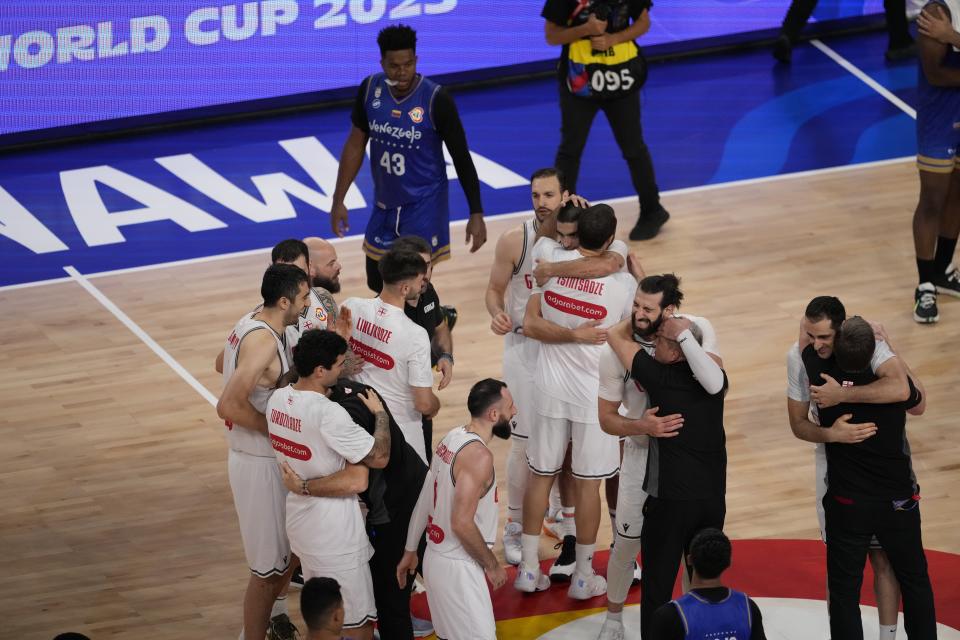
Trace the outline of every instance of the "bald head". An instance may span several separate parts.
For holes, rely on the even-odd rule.
[[[311,284],[316,287],[321,287],[332,293],[338,293],[341,287],[339,277],[341,268],[334,245],[324,239],[317,237],[308,237],[303,240],[309,251]]]

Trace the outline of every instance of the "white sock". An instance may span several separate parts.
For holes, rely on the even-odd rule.
[[[592,561],[595,548],[595,544],[581,544],[577,543],[575,547],[576,555],[576,561],[575,572],[584,575],[590,575],[594,573]]]
[[[284,614],[289,615],[287,603],[287,597],[288,596],[284,595],[277,598],[273,604],[270,617],[273,618],[279,615]]]
[[[562,506],[561,511],[563,515],[563,519],[560,524],[559,529],[561,534],[561,538],[570,535],[576,536],[575,515],[575,506]]]
[[[530,472],[526,457],[526,439],[513,438],[507,462],[507,471],[508,505],[507,514],[509,519],[516,522],[522,522],[522,512],[523,502],[528,476]]]
[[[617,532],[616,523],[616,513],[617,513],[616,509],[608,509],[609,514],[612,533],[612,540],[616,539]]]
[[[239,640],[245,640],[245,636],[244,629],[241,629],[238,639]]]
[[[896,625],[885,625],[879,624],[879,640],[892,640],[896,637],[897,627]]]
[[[521,549],[522,559],[521,563],[524,570],[531,571],[535,571],[539,564],[539,545],[540,535],[529,535],[525,533],[521,535]]]
[[[622,611],[616,612],[607,611],[606,616],[608,620],[616,621],[622,623],[623,616]]]

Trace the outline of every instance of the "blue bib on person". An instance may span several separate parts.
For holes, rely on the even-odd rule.
[[[382,209],[390,209],[428,199],[447,185],[446,164],[444,158],[441,138],[433,124],[432,105],[440,86],[423,76],[417,76],[416,85],[410,93],[399,100],[395,99],[385,81],[387,75],[380,73],[370,77],[364,102],[369,128],[371,169],[374,185],[375,204]]]
[[[727,597],[718,602],[711,602],[692,591],[671,602],[676,607],[684,625],[686,640],[750,640],[752,623],[748,596],[744,593],[729,589]]]

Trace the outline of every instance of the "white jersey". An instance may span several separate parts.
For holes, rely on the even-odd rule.
[[[271,442],[278,461],[287,461],[296,474],[307,479],[329,476],[343,469],[346,462],[357,464],[368,455],[374,444],[374,438],[352,420],[346,410],[320,393],[296,389],[291,385],[277,390],[267,403],[267,419]],[[292,548],[299,555],[308,555],[314,558],[330,558],[330,562],[365,554],[365,562],[372,554],[357,496],[318,497],[287,493],[286,524]]]
[[[523,227],[523,244],[521,254],[518,262],[514,269],[506,290],[505,309],[511,320],[514,333],[522,330],[527,303],[534,287],[533,271],[534,267],[533,252],[537,231],[536,218],[524,222]]]
[[[551,407],[549,417],[566,418],[587,423],[596,423],[597,416],[599,356],[604,345],[565,344],[541,344],[535,378],[535,384],[539,393],[556,401],[543,404]],[[569,277],[552,278],[542,289],[541,311],[543,318],[557,325],[572,329],[590,320],[598,320],[601,328],[609,328],[630,314],[637,284],[631,275],[622,271],[602,278],[588,279]],[[549,257],[551,261],[569,261],[582,257],[581,252],[555,249]]]
[[[331,294],[323,288],[312,288],[310,289],[309,304],[298,317],[296,325],[288,326],[286,332],[289,359],[292,363],[292,350],[304,332],[311,329],[333,329],[337,316],[337,309],[336,304]]]
[[[431,387],[433,383],[430,359],[430,344],[427,331],[407,317],[403,309],[385,303],[379,298],[369,299],[349,298],[343,304],[351,310],[353,322],[352,334],[349,342],[353,351],[367,363],[356,377],[358,381],[375,388],[385,400],[396,421],[401,425],[421,422],[422,414],[414,408],[412,387]]]
[[[285,336],[280,336],[265,322],[252,317],[259,311],[254,311],[243,316],[237,323],[229,335],[224,348],[223,371],[224,388],[237,368],[239,353],[243,339],[252,332],[260,330],[268,331],[276,340],[277,352],[281,366],[281,376],[289,370],[288,352],[285,343]],[[265,434],[226,421],[228,445],[233,450],[255,456],[272,457],[273,451],[269,440]],[[274,389],[256,385],[248,400],[256,410],[265,414],[267,402]]]
[[[453,429],[446,435],[436,449],[428,476],[424,482],[434,482],[434,501],[429,515],[427,531],[428,549],[446,556],[473,560],[453,531],[452,522],[455,488],[453,469],[457,455],[463,447],[473,442],[486,446],[481,437],[462,426]],[[498,525],[498,498],[495,471],[491,484],[479,501],[475,517],[476,524],[488,547],[492,548],[495,544]]]

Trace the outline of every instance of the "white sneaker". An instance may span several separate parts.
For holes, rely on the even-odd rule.
[[[549,577],[542,574],[538,565],[535,571],[529,571],[521,565],[518,569],[517,575],[513,586],[520,591],[530,593],[547,590],[551,584]]]
[[[505,526],[503,536],[504,555],[507,563],[515,566],[520,564],[522,555],[521,541],[522,525],[518,522],[508,521]]]
[[[568,597],[579,600],[585,600],[602,595],[606,593],[607,585],[605,578],[594,573],[587,575],[575,571],[568,589]]]
[[[598,640],[624,640],[625,636],[624,626],[623,626],[622,622],[606,618],[601,629]]]
[[[640,584],[641,580],[642,569],[635,560],[634,565],[634,570],[633,574],[632,583],[634,585]]]
[[[562,540],[563,534],[562,527],[563,517],[561,509],[554,512],[550,513],[544,518],[542,526],[542,532],[546,535],[554,538],[558,540]]]

